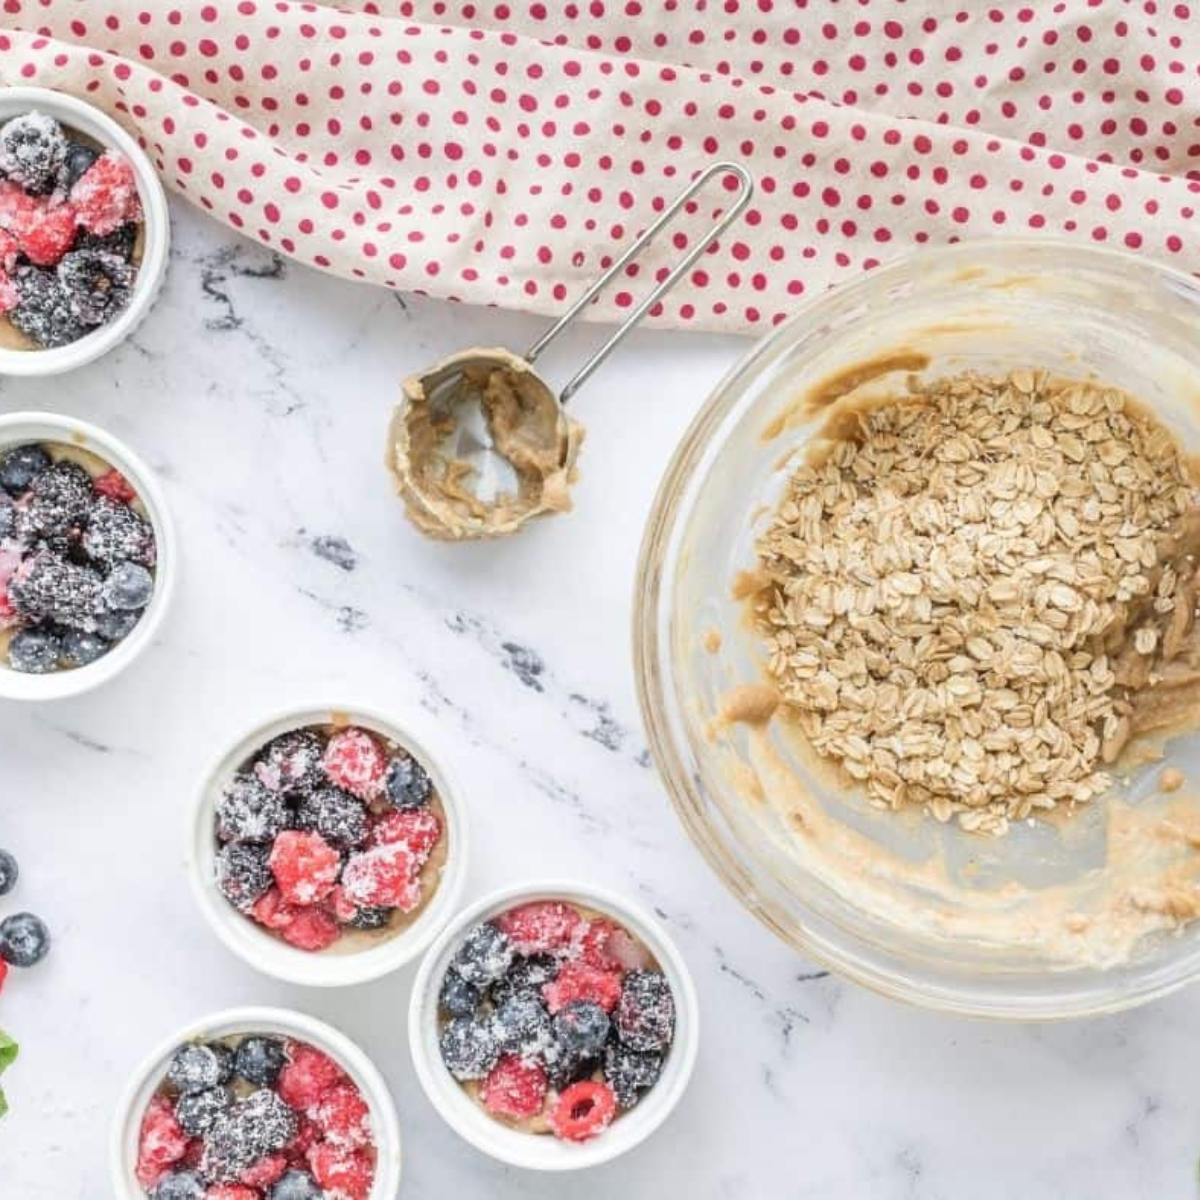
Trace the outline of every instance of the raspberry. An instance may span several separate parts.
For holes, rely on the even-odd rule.
[[[372,847],[387,844],[401,844],[407,847],[415,860],[418,868],[424,865],[441,837],[442,832],[441,823],[435,814],[426,809],[413,810],[392,810],[375,820],[367,843]]]
[[[325,899],[324,904],[326,909],[340,924],[350,924],[358,913],[358,906],[347,896],[343,887],[339,884],[333,888]]]
[[[16,239],[3,228],[0,228],[0,272],[11,273],[15,268],[19,251],[19,245]]]
[[[267,1188],[274,1184],[288,1168],[288,1158],[282,1154],[272,1154],[261,1159],[243,1172],[240,1177],[240,1183],[250,1188]]]
[[[93,486],[96,493],[127,504],[132,504],[137,498],[137,493],[130,483],[115,467],[94,479]],[[2,252],[2,244],[0,244],[0,252]]]
[[[315,904],[326,896],[336,883],[340,866],[340,855],[319,834],[288,830],[278,835],[271,849],[268,863],[285,901],[304,906]]]
[[[106,151],[84,174],[71,189],[70,200],[75,207],[79,225],[94,234],[103,236],[112,233],[127,222],[141,220],[141,210],[135,177],[131,165],[123,156],[112,151]]]
[[[320,1139],[320,1131],[314,1122],[306,1116],[300,1116],[297,1134],[285,1149],[285,1153],[293,1165],[305,1165],[307,1161],[307,1153],[310,1147]]]
[[[7,225],[9,233],[16,238],[21,251],[29,261],[39,266],[53,266],[64,257],[75,239],[76,229],[75,212],[69,204],[52,204],[44,202],[34,202],[16,207]]]
[[[481,1087],[480,1097],[487,1110],[496,1115],[520,1119],[532,1116],[540,1112],[544,1103],[548,1085],[546,1073],[538,1063],[523,1061],[519,1056],[510,1054],[502,1057],[488,1074]]]
[[[354,1084],[346,1083],[330,1089],[311,1112],[312,1119],[325,1141],[346,1149],[357,1149],[371,1145],[371,1129],[369,1108]]]
[[[401,844],[387,844],[351,856],[342,874],[342,883],[347,897],[356,905],[371,907],[383,906],[400,908],[404,912],[411,912],[420,901],[421,886],[416,874],[416,862],[407,847]]]
[[[188,1149],[189,1141],[176,1120],[171,1100],[161,1095],[156,1095],[149,1103],[140,1129],[136,1174],[139,1181],[149,1191],[172,1165],[180,1161]]]
[[[16,307],[19,302],[20,296],[15,283],[10,276],[4,269],[0,268],[0,313],[5,313]],[[0,238],[6,236],[0,230]],[[0,254],[4,249],[0,244]]]
[[[205,1193],[205,1200],[259,1200],[259,1193],[255,1188],[241,1185],[218,1184],[210,1187]]]
[[[305,1112],[317,1104],[328,1090],[346,1080],[344,1073],[332,1059],[313,1047],[300,1043],[293,1043],[289,1048],[290,1060],[280,1073],[277,1085],[278,1094],[290,1107],[300,1112]]]
[[[496,918],[496,923],[509,937],[518,953],[525,955],[556,950],[568,944],[583,920],[572,906],[556,901],[535,901],[515,907]]]
[[[299,910],[285,900],[277,887],[273,887],[250,907],[249,914],[253,919],[266,928],[274,930],[283,930],[293,923]]]
[[[313,1175],[322,1188],[345,1200],[366,1200],[370,1192],[374,1173],[373,1163],[367,1155],[360,1151],[347,1151],[328,1142],[321,1142],[310,1148],[308,1159]]]
[[[361,799],[369,801],[382,793],[387,759],[382,747],[374,737],[361,728],[350,727],[332,736],[326,746],[323,763],[326,774],[335,784]]]
[[[600,917],[594,919],[587,924],[580,939],[581,960],[592,966],[609,971],[623,971],[643,969],[652,965],[653,961],[648,951],[622,927],[609,919]]]
[[[280,936],[288,943],[300,949],[312,952],[323,950],[337,940],[340,935],[340,927],[335,919],[322,909],[314,906],[299,909],[294,919],[280,931]]]
[[[575,1142],[586,1141],[598,1135],[610,1125],[616,1113],[616,1102],[612,1090],[604,1084],[593,1080],[581,1080],[564,1090],[549,1115],[550,1128],[558,1137]]]
[[[573,1001],[588,1000],[597,1003],[607,1012],[611,1012],[616,1006],[621,997],[621,978],[619,974],[599,969],[581,961],[570,961],[564,965],[556,978],[542,988],[542,992],[550,1012],[554,1014]]]
[[[202,1158],[204,1147],[203,1137],[193,1137],[189,1142],[186,1151],[177,1166],[189,1169],[194,1169],[198,1168]]]

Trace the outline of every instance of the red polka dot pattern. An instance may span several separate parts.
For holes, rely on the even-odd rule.
[[[234,228],[306,263],[346,276],[457,299],[544,311],[560,309],[696,171],[716,156],[742,159],[756,171],[760,187],[745,219],[652,314],[662,324],[755,332],[783,319],[803,297],[916,246],[983,236],[1054,234],[1200,266],[1194,217],[1200,194],[1200,119],[1195,114],[1199,0],[997,2],[954,0],[528,0],[342,0],[340,5],[253,0],[174,5],[168,0],[0,0],[0,84],[34,83],[82,95],[112,112],[138,136],[171,188]],[[673,238],[663,240],[595,310],[597,316],[618,317],[711,222],[723,199],[715,187]]]

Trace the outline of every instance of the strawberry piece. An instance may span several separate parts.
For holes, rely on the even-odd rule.
[[[142,1186],[150,1191],[168,1170],[183,1158],[189,1147],[189,1141],[176,1120],[171,1102],[166,1096],[156,1095],[149,1103],[141,1125],[135,1174]]]
[[[268,862],[284,900],[297,905],[306,906],[315,904],[325,897],[336,883],[340,866],[340,857],[337,851],[317,833],[288,830],[279,834],[273,843]]]
[[[485,1107],[495,1115],[519,1119],[527,1118],[540,1112],[544,1104],[548,1086],[547,1074],[537,1061],[526,1061],[515,1055],[509,1054],[501,1057],[486,1077],[481,1088],[480,1097]]]
[[[573,906],[557,901],[535,901],[512,908],[494,920],[512,942],[517,952],[523,955],[555,951],[569,944],[583,920]]]
[[[325,949],[339,938],[341,931],[339,924],[329,913],[320,907],[312,906],[298,909],[293,920],[280,931],[280,936],[288,943],[300,949],[311,952],[315,952]]]
[[[259,1200],[261,1194],[255,1188],[238,1184],[218,1184],[209,1187],[205,1193],[205,1200]]]
[[[313,1176],[322,1188],[343,1200],[366,1200],[373,1182],[374,1168],[371,1159],[361,1151],[348,1151],[329,1142],[319,1142],[310,1149],[308,1159]]]
[[[0,272],[11,274],[16,267],[19,250],[19,244],[16,238],[4,228],[0,228]]]
[[[122,473],[115,468],[111,469],[97,477],[93,482],[94,491],[98,494],[106,496],[121,503],[130,504],[138,497],[136,491]]]
[[[317,1104],[328,1090],[346,1081],[346,1076],[340,1067],[324,1053],[303,1043],[291,1043],[289,1049],[290,1061],[284,1066],[278,1078],[276,1090],[287,1105],[299,1112],[305,1112]]]
[[[416,862],[406,846],[398,843],[379,846],[351,856],[342,873],[342,885],[348,898],[356,905],[368,907],[396,907],[405,912],[411,912],[420,903],[421,889],[420,881],[416,876]]]
[[[338,786],[365,801],[369,801],[382,794],[387,763],[387,757],[380,743],[369,732],[357,727],[350,727],[335,734],[330,738],[324,754],[323,765],[326,774]]]
[[[77,180],[70,193],[70,201],[75,208],[79,225],[100,237],[114,232],[123,225],[141,219],[141,209],[134,172],[128,160],[116,152],[107,151]]]
[[[610,1125],[616,1114],[616,1100],[613,1092],[606,1084],[590,1079],[572,1084],[563,1091],[549,1114],[550,1128],[558,1137],[575,1142],[583,1142],[595,1137]]]
[[[272,887],[250,907],[249,915],[260,924],[269,929],[281,931],[293,923],[299,910],[285,900],[277,887]]]
[[[14,213],[8,225],[8,232],[17,239],[21,252],[33,263],[42,266],[51,266],[57,263],[71,247],[76,235],[76,221],[74,211],[69,204],[55,204],[39,201],[32,206],[21,208]]]
[[[304,1115],[299,1115],[297,1133],[290,1143],[285,1147],[284,1152],[293,1166],[307,1166],[307,1153],[310,1147],[320,1139],[320,1130],[310,1118]]]
[[[550,1012],[554,1014],[573,1001],[582,1000],[595,1001],[609,1013],[615,1008],[621,996],[621,977],[619,973],[599,969],[580,960],[565,963],[556,978],[543,986],[542,993]]]
[[[354,1083],[348,1082],[331,1088],[311,1111],[312,1120],[326,1142],[348,1150],[363,1148],[371,1144],[370,1110]]]
[[[407,847],[416,861],[418,870],[426,862],[441,837],[442,831],[441,823],[436,815],[428,809],[392,810],[377,818],[372,826],[368,841],[371,847],[389,844],[401,844]]]
[[[284,1154],[267,1155],[245,1170],[239,1178],[240,1183],[250,1188],[268,1188],[278,1181],[288,1168],[288,1159]]]

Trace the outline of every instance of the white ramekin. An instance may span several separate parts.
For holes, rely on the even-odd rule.
[[[135,1176],[139,1132],[145,1110],[162,1081],[176,1049],[185,1042],[243,1034],[261,1034],[282,1036],[306,1042],[330,1056],[351,1077],[369,1107],[377,1156],[374,1183],[368,1200],[396,1200],[401,1177],[401,1134],[393,1098],[382,1076],[364,1052],[344,1034],[322,1021],[289,1009],[245,1007],[221,1011],[192,1022],[158,1046],[134,1073],[116,1107],[110,1138],[110,1173],[113,1193],[117,1200],[145,1200],[146,1195]]]
[[[47,376],[69,371],[97,359],[127,337],[140,323],[153,304],[166,274],[170,236],[169,215],[164,189],[148,157],[124,129],[100,109],[79,99],[47,89],[28,87],[0,88],[0,123],[28,111],[42,112],[123,154],[131,164],[136,177],[144,223],[144,247],[130,304],[114,320],[66,346],[43,349],[19,350],[0,348],[0,376]]]
[[[114,678],[151,644],[172,600],[178,572],[178,557],[174,529],[162,489],[147,464],[123,443],[94,425],[64,415],[35,412],[0,414],[0,452],[22,444],[34,442],[55,442],[89,451],[120,471],[135,489],[152,526],[156,541],[155,587],[151,601],[133,630],[101,658],[85,666],[40,675],[19,672],[0,662],[0,699],[31,701],[54,700],[79,695]]]
[[[699,1048],[699,1014],[695,987],[683,958],[658,921],[638,907],[604,889],[572,881],[548,880],[517,884],[489,894],[459,914],[438,939],[424,959],[415,980],[409,1011],[409,1040],[416,1073],[430,1101],[450,1127],[476,1148],[508,1165],[534,1170],[563,1171],[590,1167],[613,1160],[646,1140],[678,1105],[692,1074]],[[659,1079],[635,1108],[621,1114],[603,1133],[591,1141],[578,1144],[513,1129],[492,1118],[457,1082],[442,1062],[438,1042],[438,994],[444,974],[468,929],[526,901],[560,899],[599,911],[624,925],[654,956],[671,986],[676,1008],[675,1036]]]
[[[393,718],[361,706],[305,706],[288,709],[260,721],[223,754],[203,778],[188,824],[188,873],[203,915],[224,944],[255,969],[286,982],[319,987],[347,986],[363,983],[391,973],[417,957],[450,919],[458,903],[465,878],[468,851],[467,814],[457,786],[445,770],[444,756],[430,752],[428,735],[414,733],[410,721],[402,725]],[[245,760],[278,734],[307,726],[331,723],[336,720],[363,727],[385,737],[410,752],[428,771],[446,814],[443,836],[449,838],[448,857],[436,892],[411,925],[363,950],[347,952],[334,947],[316,953],[295,948],[233,907],[220,892],[216,880],[215,806],[222,788]]]

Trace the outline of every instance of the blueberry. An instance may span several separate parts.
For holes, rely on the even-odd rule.
[[[268,846],[249,843],[229,843],[218,852],[216,860],[216,870],[218,886],[228,901],[241,911],[248,911],[272,886],[274,879],[268,861],[270,850]]]
[[[98,235],[84,229],[80,229],[73,244],[73,249],[84,250],[96,250],[118,255],[128,262],[132,257],[137,240],[138,226],[136,222],[129,222],[111,233],[103,235]]]
[[[269,1194],[269,1200],[324,1200],[325,1193],[307,1172],[296,1170],[289,1170],[277,1181]]]
[[[99,152],[91,146],[77,142],[70,142],[67,147],[64,158],[62,169],[62,182],[68,191],[87,171],[99,157]]]
[[[439,992],[439,1006],[452,1017],[470,1017],[475,1015],[482,1001],[483,994],[480,988],[467,982],[455,970],[449,970],[444,977]]]
[[[432,792],[432,783],[425,769],[413,757],[401,752],[388,765],[385,776],[385,792],[391,804],[399,809],[416,809],[428,805]]]
[[[551,1018],[541,999],[533,991],[513,995],[495,1010],[493,1019],[495,1036],[503,1052],[515,1054],[526,1060],[544,1057],[552,1045]]]
[[[616,1009],[615,1020],[618,1036],[626,1046],[639,1051],[656,1051],[664,1049],[673,1039],[675,1016],[674,999],[668,982],[662,972],[651,970],[633,970],[626,975],[622,985],[622,993]]]
[[[57,669],[62,649],[61,641],[51,630],[43,628],[26,628],[18,631],[8,644],[8,661],[14,670],[31,674],[48,674]]]
[[[609,1016],[599,1004],[591,1001],[577,1000],[566,1004],[553,1018],[553,1031],[555,1043],[567,1055],[577,1058],[592,1058],[601,1054],[609,1035],[611,1024]]]
[[[272,739],[261,752],[253,772],[269,788],[287,793],[303,793],[324,779],[322,763],[324,752],[324,742],[312,729],[300,729],[286,732]]]
[[[74,249],[63,256],[57,266],[58,277],[73,315],[84,325],[97,326],[108,323],[128,305],[135,274],[134,268],[120,255],[97,249]]]
[[[619,1105],[623,1110],[634,1107],[645,1092],[657,1082],[663,1066],[663,1055],[656,1051],[637,1051],[614,1041],[605,1049],[604,1064],[605,1080],[612,1089]]]
[[[153,584],[147,568],[155,563],[156,551],[153,527],[128,505],[105,495],[95,499],[87,513],[87,523],[82,536],[82,548],[91,559],[112,571],[113,575],[122,572],[120,583],[113,585],[113,606],[127,609],[144,607],[148,603]]]
[[[552,981],[558,973],[560,964],[549,954],[535,954],[515,958],[506,974],[491,986],[491,997],[494,1004],[499,1005],[514,994],[530,991],[540,994],[544,985]]]
[[[287,1060],[283,1042],[278,1039],[264,1036],[251,1036],[241,1041],[236,1050],[235,1061],[236,1074],[249,1082],[262,1087],[273,1087]]]
[[[0,130],[0,174],[17,184],[30,194],[44,194],[52,190],[59,178],[66,155],[67,143],[61,126],[52,116],[38,112],[29,112],[9,120]]]
[[[451,965],[465,981],[484,987],[502,977],[513,963],[514,951],[511,941],[497,926],[490,922],[484,922],[475,926],[467,935],[454,957]]]
[[[296,1135],[298,1123],[296,1114],[273,1090],[261,1089],[240,1100],[217,1116],[207,1132],[200,1170],[213,1182],[234,1182],[248,1168],[264,1157],[283,1149]]]
[[[19,876],[19,868],[16,858],[8,851],[0,850],[0,897],[12,891],[16,884]]]
[[[439,1037],[439,1046],[443,1062],[452,1075],[460,1082],[485,1077],[499,1058],[500,1050],[490,1018],[455,1017],[444,1026]]]
[[[336,848],[345,850],[360,846],[366,839],[369,830],[366,806],[354,796],[332,785],[326,785],[314,789],[302,797],[296,810],[296,823],[298,828],[319,833],[324,839]]]
[[[175,1105],[175,1117],[184,1133],[191,1137],[199,1137],[205,1133],[219,1114],[229,1107],[233,1100],[232,1092],[225,1086],[216,1086],[199,1092],[182,1094]]]
[[[29,488],[34,478],[50,467],[51,459],[49,455],[40,445],[28,444],[11,449],[0,458],[0,486],[12,495],[18,495]]]
[[[395,909],[391,907],[381,906],[364,906],[356,909],[354,916],[346,923],[351,927],[359,930],[372,931],[386,927],[390,922]]]
[[[167,1072],[167,1080],[180,1094],[191,1095],[216,1088],[232,1079],[233,1055],[229,1048],[220,1043],[201,1044],[190,1043],[179,1047],[173,1056]]]
[[[174,1171],[162,1177],[151,1193],[153,1200],[203,1200],[206,1194],[206,1187],[200,1175],[191,1171]]]
[[[33,914],[22,912],[10,916],[0,923],[0,958],[12,966],[26,968],[34,966],[44,958],[50,949],[51,941],[49,930],[43,921]]]
[[[99,635],[77,629],[67,629],[61,638],[61,649],[62,657],[69,666],[80,667],[90,664],[106,654],[111,647],[109,642]]]
[[[100,607],[104,579],[98,572],[89,567],[63,560],[49,550],[41,550],[23,564],[22,571],[9,582],[8,596],[18,613],[29,620],[49,620],[73,627],[91,630],[95,625],[95,614]]]
[[[120,641],[131,632],[141,616],[141,612],[103,609],[95,615],[94,621],[96,632],[110,642]]]
[[[282,797],[266,787],[253,776],[246,774],[236,774],[226,786],[216,806],[216,835],[223,841],[269,843],[289,825],[290,815]]]

